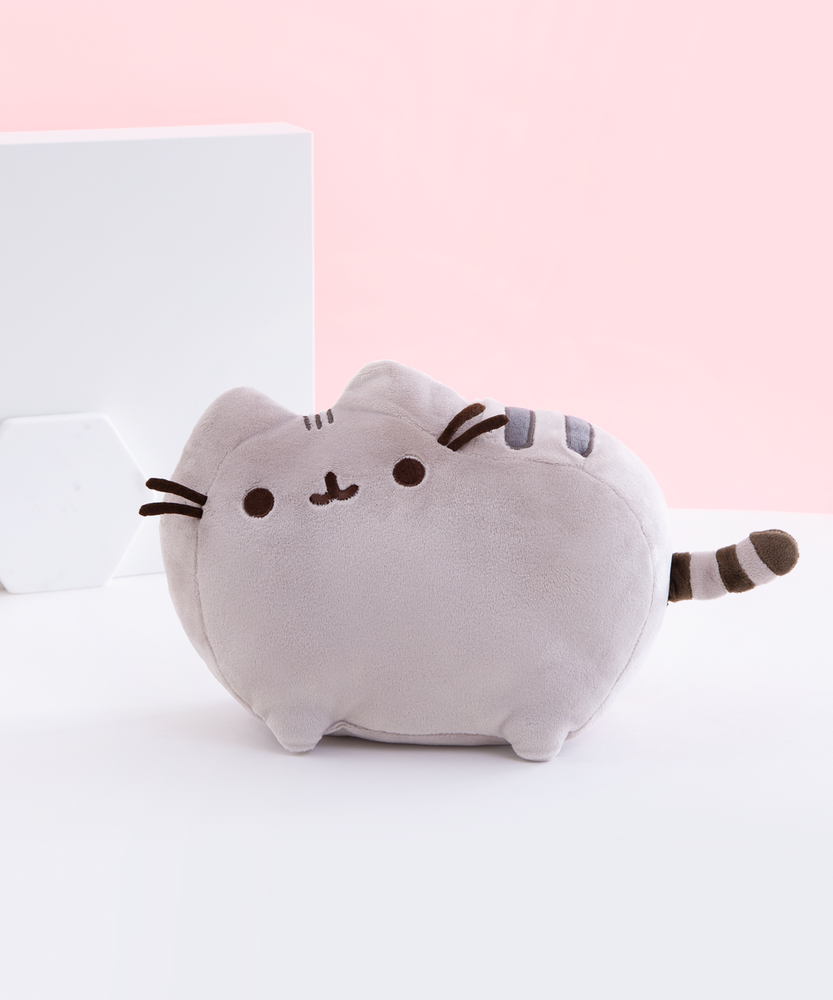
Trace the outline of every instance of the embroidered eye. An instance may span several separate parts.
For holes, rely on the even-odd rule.
[[[261,518],[267,515],[272,509],[274,505],[274,496],[270,491],[264,488],[255,488],[247,493],[243,501],[243,507],[246,513],[252,517]]]
[[[409,487],[419,485],[422,481],[425,475],[425,467],[421,462],[413,458],[404,458],[397,462],[393,469],[392,473],[395,480],[400,485]]]

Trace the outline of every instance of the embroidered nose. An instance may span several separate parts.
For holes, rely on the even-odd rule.
[[[340,489],[338,485],[336,474],[331,471],[325,475],[324,479],[327,492],[322,494],[312,494],[309,498],[310,502],[316,505],[324,505],[329,503],[334,500],[346,500],[354,496],[358,491],[359,487],[355,484],[349,486],[345,489]]]

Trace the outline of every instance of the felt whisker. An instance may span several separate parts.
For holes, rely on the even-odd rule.
[[[207,496],[182,485],[168,480],[156,478],[150,478],[145,484],[147,488],[155,491],[172,494],[192,501],[202,506],[207,502]]]
[[[437,440],[441,445],[445,446],[449,443],[456,432],[462,425],[481,413],[485,410],[485,406],[481,403],[473,403],[468,405],[453,417]]]
[[[509,418],[504,414],[500,414],[488,418],[470,428],[446,446],[453,451],[457,451],[474,438],[480,435],[502,427],[509,423]]]
[[[169,513],[180,514],[200,519],[203,513],[201,508],[188,505],[168,502],[160,502],[142,505],[139,510],[139,514],[143,516],[154,516]]]

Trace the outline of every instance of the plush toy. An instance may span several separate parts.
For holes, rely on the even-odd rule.
[[[777,530],[754,533],[737,545],[706,553],[669,553],[666,537],[666,507],[660,488],[643,464],[621,442],[583,420],[555,412],[502,406],[492,399],[469,403],[449,388],[406,366],[382,360],[362,368],[332,408],[312,416],[297,416],[253,389],[235,388],[218,398],[198,422],[171,481],[151,479],[148,487],[169,494],[165,502],[144,505],[142,515],[163,514],[162,546],[172,600],[189,638],[221,683],[291,751],[310,751],[325,734],[345,734],[386,742],[471,745],[509,743],[523,759],[546,760],[592,724],[645,655],[670,601],[711,598],[751,589],[791,570],[799,555],[792,536]]]

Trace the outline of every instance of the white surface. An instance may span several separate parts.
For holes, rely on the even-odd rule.
[[[0,422],[0,583],[13,594],[101,586],[109,580],[139,527],[137,511],[146,493],[143,474],[106,415],[92,413],[57,416],[13,418]]]
[[[0,133],[0,144],[19,145],[114,141],[121,142],[167,139],[184,139],[294,134],[304,131],[286,123],[255,123],[249,124],[147,127],[80,130],[57,130],[42,132],[29,131]]]
[[[508,747],[424,748],[329,737],[309,755],[290,756],[220,688],[186,642],[168,602],[161,576],[114,581],[105,589],[18,597],[0,593],[2,648],[2,907],[0,987],[13,998],[209,1000],[242,996],[448,998],[556,997],[655,1000],[827,998],[831,993],[831,715],[833,518],[811,515],[673,512],[675,548],[715,548],[761,528],[782,527],[798,537],[803,557],[792,575],[758,591],[711,602],[671,606],[653,655],[600,724],[546,765],[521,762]]]
[[[0,418],[92,411],[109,415],[146,476],[169,477],[196,419],[218,394],[236,385],[254,385],[298,412],[312,411],[313,388],[312,133],[285,124],[0,134],[0,329],[4,357],[0,370]],[[156,520],[146,518],[117,572],[127,574],[161,570]]]

